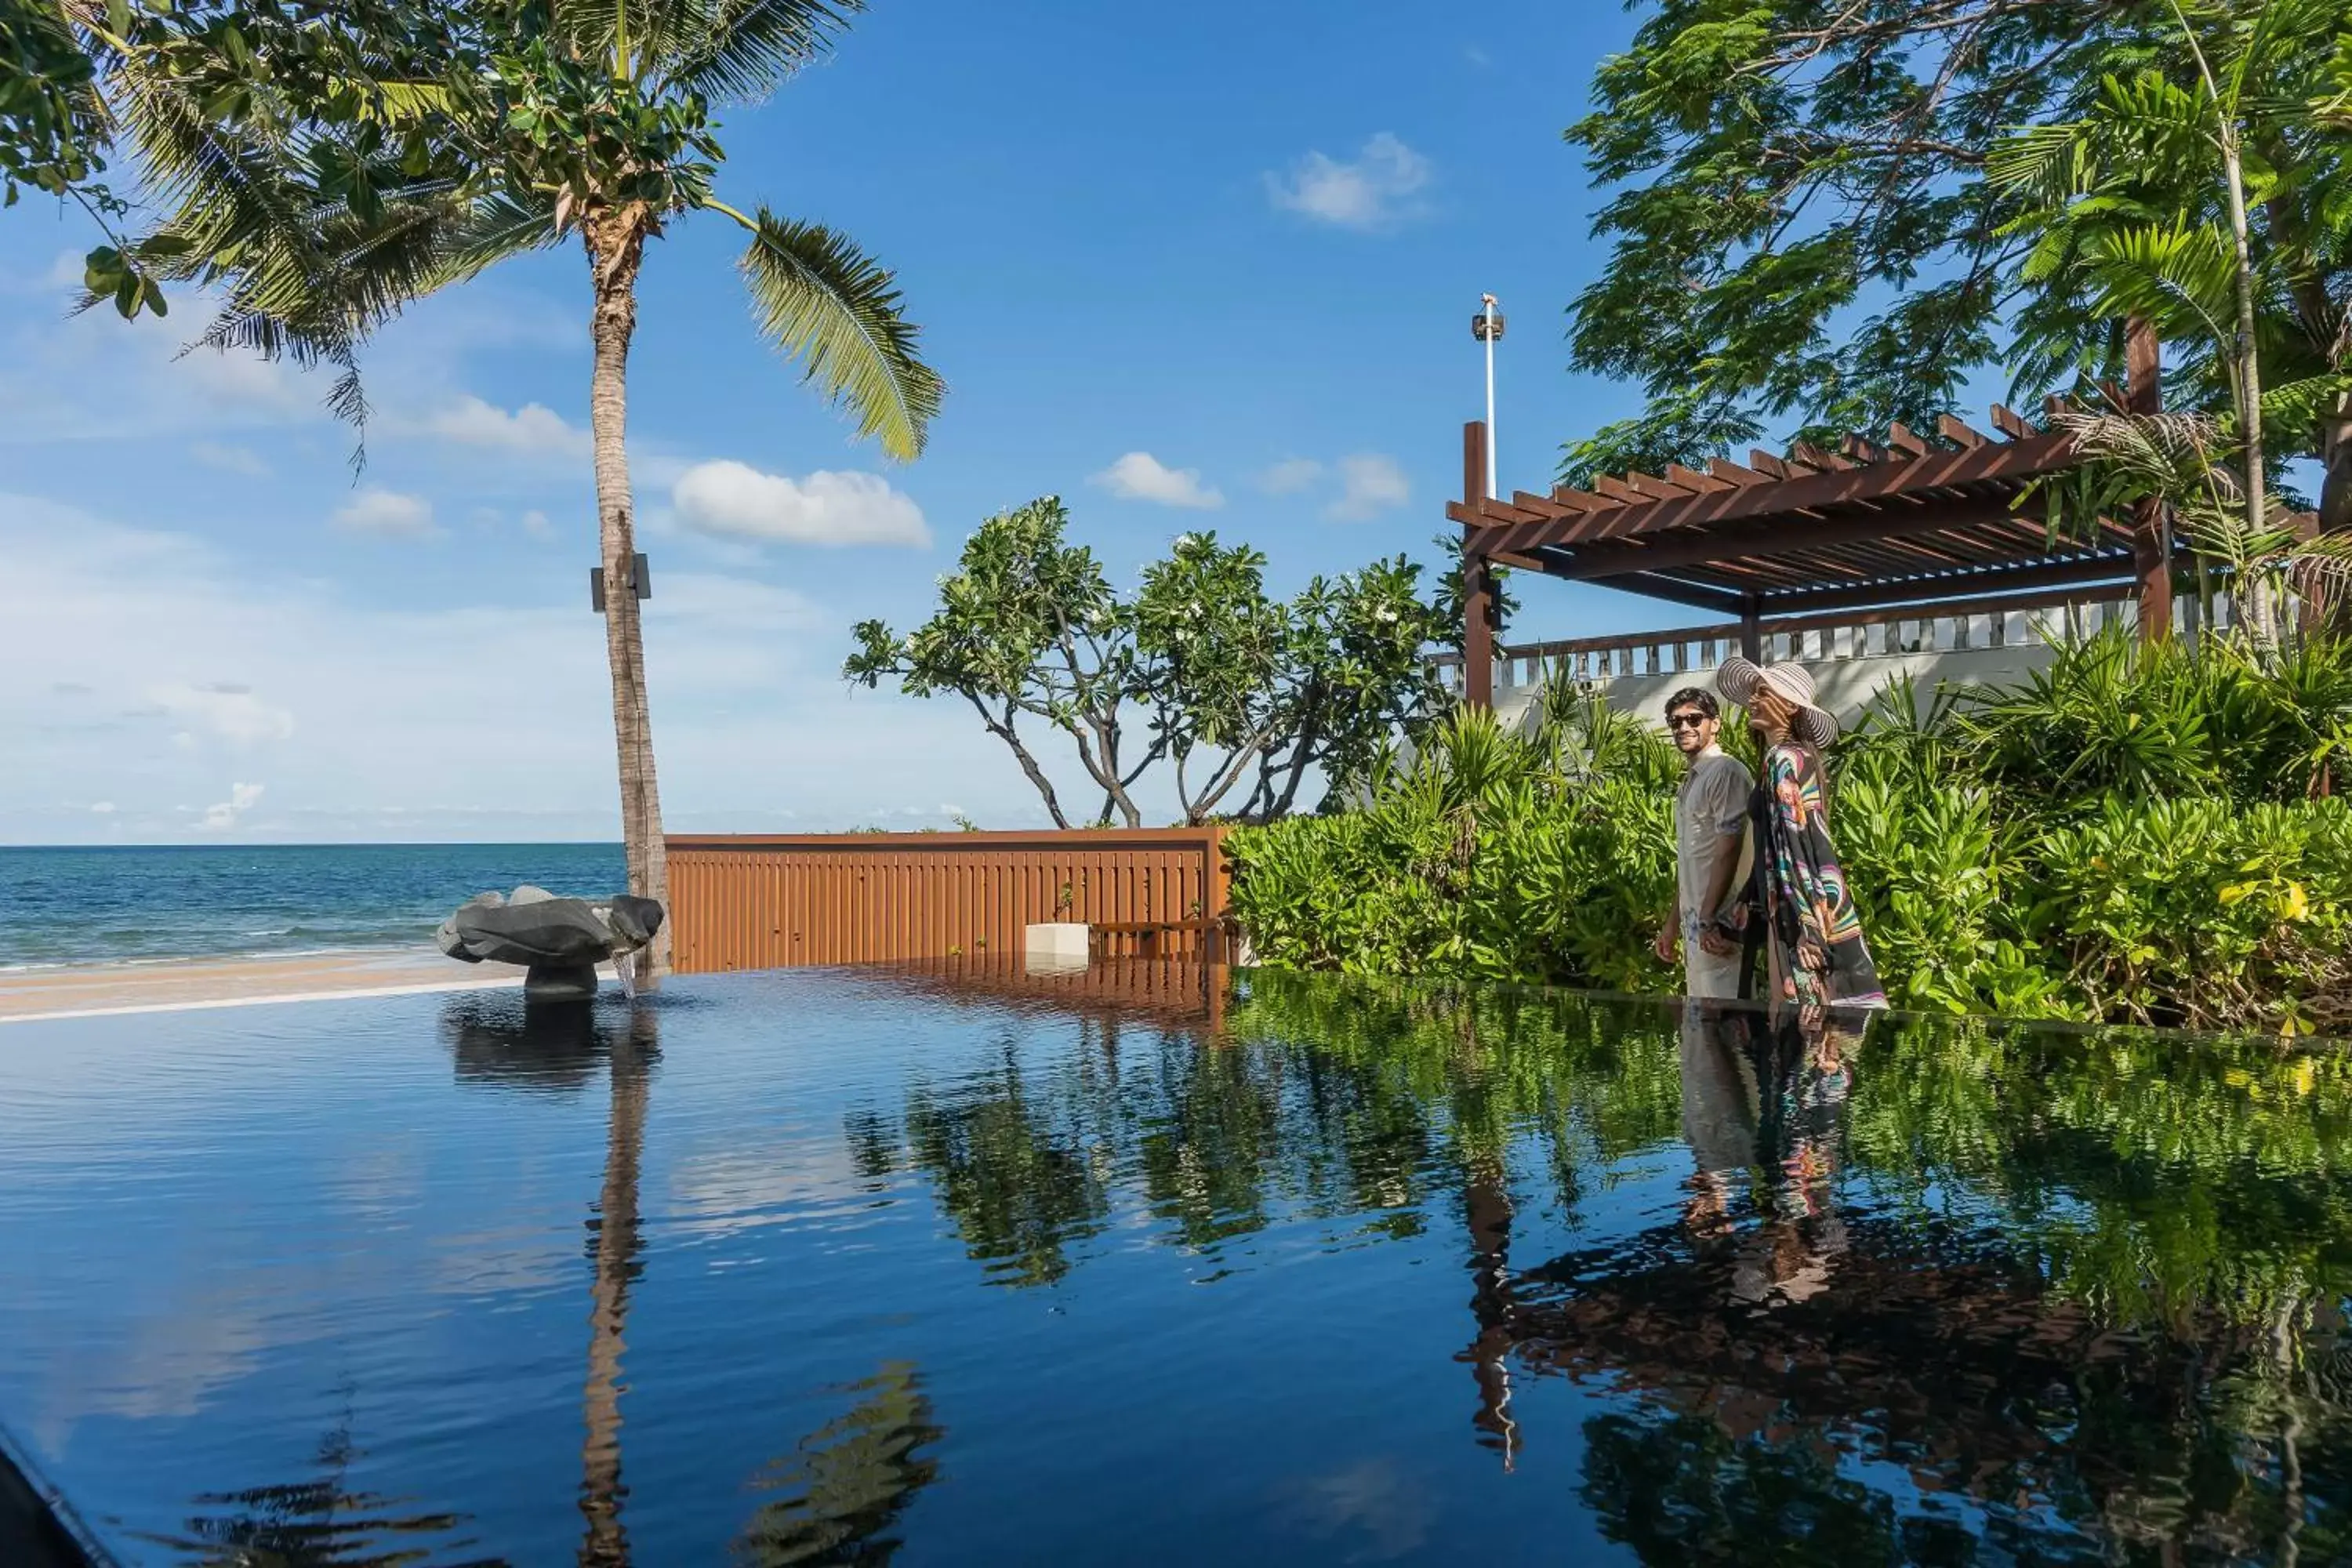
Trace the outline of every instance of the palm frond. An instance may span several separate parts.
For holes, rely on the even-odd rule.
[[[647,0],[662,29],[663,45],[656,68],[665,85],[695,92],[713,100],[745,101],[765,97],[804,65],[826,53],[855,14],[863,10],[863,0]]]
[[[373,81],[352,79],[331,79],[330,85],[352,91],[360,102],[358,116],[362,121],[401,129],[449,114],[455,98],[447,87],[438,83],[398,80]]]
[[[509,258],[554,245],[562,237],[555,221],[556,197],[548,193],[532,201],[524,201],[510,192],[501,191],[475,200],[440,236],[441,259],[432,287],[436,289],[470,279],[491,266]]]
[[[635,81],[651,83],[657,93],[684,89],[715,100],[742,101],[764,97],[801,67],[827,50],[865,0],[555,0],[553,27],[587,58],[606,59]]]
[[[902,315],[894,275],[864,255],[847,237],[822,226],[787,221],[762,208],[747,223],[754,237],[740,263],[761,331],[785,353],[804,362],[807,380],[854,416],[862,437],[877,437],[889,455],[908,461],[919,455],[944,391],[942,380],[919,358],[919,330]]]
[[[2352,374],[2331,374],[2307,377],[2264,390],[2262,401],[2264,428],[2286,432],[2315,440],[2324,422],[2337,414],[2352,393]]]
[[[2101,294],[2105,314],[2117,317],[2142,316],[2174,329],[2165,334],[2175,338],[2200,333],[2218,342],[2230,340],[2237,264],[2231,238],[2217,223],[2198,223],[2184,218],[2168,225],[2137,225],[2095,236],[2085,247],[2084,261]]]
[[[2297,596],[2324,615],[2352,601],[2352,532],[2340,532],[2302,541],[2284,567],[2288,583]]]
[[[2095,168],[2087,121],[2043,123],[2021,128],[1995,143],[1985,157],[1984,175],[1997,188],[2021,195],[2034,205],[2053,206],[2093,187]]]
[[[2352,34],[2338,37],[2335,54],[2326,69],[2320,89],[2311,100],[2309,107],[2315,117],[2336,127],[2352,128]]]

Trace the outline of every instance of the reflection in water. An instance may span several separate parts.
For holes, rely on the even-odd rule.
[[[356,1455],[346,1424],[321,1441],[317,1460],[320,1474],[311,1479],[196,1498],[200,1512],[186,1521],[184,1535],[152,1537],[185,1563],[204,1568],[505,1568],[501,1558],[460,1555],[469,1543],[438,1539],[464,1527],[464,1517],[454,1513],[400,1513],[401,1501],[347,1489],[345,1477]]]
[[[915,1496],[939,1474],[938,1461],[919,1452],[944,1437],[914,1366],[894,1363],[849,1390],[864,1395],[851,1410],[802,1441],[791,1459],[776,1461],[753,1485],[787,1494],[760,1506],[737,1538],[733,1550],[739,1561],[766,1568],[793,1564],[820,1565],[887,1564],[903,1542],[889,1533]]]
[[[579,1090],[600,1060],[607,1065],[610,1089],[604,1182],[588,1230],[587,1253],[593,1264],[589,1348],[583,1406],[584,1429],[579,1507],[585,1523],[578,1557],[584,1568],[625,1568],[630,1555],[622,1514],[626,1490],[622,1479],[622,1368],[630,1289],[640,1275],[639,1188],[649,1080],[659,1049],[657,1014],[650,1004],[635,1004],[620,1013],[587,1002],[529,1003],[518,994],[470,994],[453,999],[442,1012],[441,1031],[453,1050],[459,1080],[562,1091]]]
[[[1360,1243],[1414,1234],[1434,1215],[1456,1215],[1467,1273],[1477,1440],[1522,1463],[1533,1437],[1529,1379],[1570,1377],[1610,1404],[1585,1429],[1586,1497],[1613,1537],[1653,1563],[1756,1561],[1759,1540],[1786,1542],[1790,1559],[1862,1562],[2352,1561],[2352,1058],[2109,1032],[2092,1038],[1956,1022],[1876,1019],[1866,1037],[1819,1018],[1692,1012],[1503,990],[1460,993],[1259,973],[1247,976],[1221,1032],[1129,1026],[1112,1073],[1094,1052],[1033,1065],[1010,1045],[986,1073],[910,1088],[895,1113],[869,1105],[849,1120],[866,1172],[919,1171],[971,1254],[1016,1288],[1062,1280],[1134,1192],[1164,1241],[1213,1258],[1281,1214],[1325,1216]],[[1684,1163],[1685,1194],[1668,1208],[1613,1209],[1607,1244],[1529,1247],[1530,1216],[1574,1244],[1598,1194],[1664,1156]]]
[[[608,1044],[611,1086],[605,1173],[596,1215],[588,1224],[594,1268],[583,1415],[585,1429],[580,1504],[585,1523],[579,1560],[583,1568],[624,1568],[629,1560],[626,1535],[621,1516],[626,1491],[622,1480],[620,1383],[630,1288],[639,1276],[639,1185],[648,1082],[659,1045],[656,1016],[651,1006],[631,1006],[625,1026],[611,1030]]]
[[[1108,1200],[1085,1113],[1118,1092],[1112,1077],[1087,1072],[1085,1105],[1035,1100],[1014,1052],[1007,1046],[999,1068],[973,1076],[946,1095],[918,1086],[910,1093],[900,1126],[894,1129],[869,1112],[852,1117],[847,1133],[862,1175],[874,1179],[910,1163],[930,1175],[974,1258],[988,1262],[996,1277],[1019,1285],[1049,1284],[1068,1271],[1067,1245],[1097,1233],[1108,1212]]]
[[[574,1093],[584,1089],[609,1055],[609,1026],[600,1026],[597,1006],[586,1001],[526,1005],[518,993],[474,993],[453,997],[440,1014],[440,1030],[461,1081],[542,1092]]]
[[[527,1468],[495,1455],[467,1476],[407,1448],[356,1461],[339,1436],[312,1480],[203,1500],[193,1521],[141,1513],[134,1465],[116,1465],[106,1515],[167,1531],[174,1562],[381,1563],[501,1549],[530,1562],[683,1561],[719,1534],[748,1563],[872,1563],[964,1546],[924,1533],[929,1510],[988,1530],[932,1480],[1001,1469],[1007,1444],[1037,1446],[993,1554],[1032,1527],[1055,1561],[1097,1561],[1154,1508],[1194,1507],[1203,1530],[1257,1557],[1376,1535],[1402,1554],[1501,1557],[1573,1510],[1613,1542],[1592,1555],[1664,1563],[2352,1563],[2352,1058],[2107,1032],[2088,1037],[1884,1018],[1863,1038],[1724,1011],[1254,973],[1227,1007],[1125,1012],[1092,995],[1053,1016],[1027,998],[888,1012],[887,978],[740,977],[655,1008],[529,1012],[517,998],[469,998],[440,1014],[450,1054],[411,1063],[431,1095],[385,1101],[419,1126],[449,1097],[520,1082],[576,1096],[535,1109],[493,1093],[526,1159],[603,1139],[601,1193],[575,1192],[558,1226],[588,1209],[585,1367],[528,1364],[545,1320],[520,1320],[481,1407],[529,1404],[530,1467],[578,1451],[579,1484],[500,1497]],[[732,1508],[646,1506],[649,1476],[740,1479],[779,1447],[756,1402],[727,1401],[649,1422],[646,1316],[628,1312],[664,1231],[640,1208],[657,1024],[698,1071],[663,1082],[680,1143],[782,1152],[790,1193],[729,1233],[730,1255],[777,1268],[678,1268],[677,1331],[660,1363],[687,1389],[758,1356],[766,1380],[798,1388],[882,1367]],[[242,1459],[307,1402],[296,1361],[183,1427],[126,1421],[141,1466],[194,1469],[170,1495],[290,1472]],[[374,1245],[377,1219],[279,1195],[283,1165],[233,1191],[247,1203],[162,1210],[239,1267],[257,1247]],[[448,1410],[438,1332],[370,1362],[370,1432],[434,1433]],[[350,1300],[394,1324],[414,1304],[371,1276],[289,1303],[320,1321]],[[1136,1370],[1143,1399],[1089,1376],[1038,1389],[1055,1363],[985,1362],[1005,1353]],[[1043,1398],[1101,1446],[1066,1465],[1030,1430]],[[60,1156],[26,1190],[76,1224],[89,1178]],[[498,1226],[503,1184],[451,1183],[457,1228]],[[53,1300],[78,1304],[139,1275],[135,1260],[59,1279]],[[1042,1339],[999,1339],[1055,1289],[1085,1293]],[[951,1447],[908,1357],[957,1376]],[[804,1055],[774,1050],[778,999],[815,1009]],[[832,1129],[842,1124],[875,1193],[842,1194]],[[1273,1460],[1261,1436],[1272,1386],[1296,1418]],[[257,1127],[325,1124],[274,1113],[273,1076],[253,1090]],[[1364,1395],[1372,1381],[1436,1389],[1429,1404]],[[1324,1331],[1352,1353],[1298,1357],[1297,1332]],[[235,1164],[234,1123],[205,1156]],[[851,1015],[828,1047],[824,1007]]]

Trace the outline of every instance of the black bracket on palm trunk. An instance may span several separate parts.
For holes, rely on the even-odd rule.
[[[632,557],[631,576],[635,598],[641,601],[650,598],[649,571],[646,555],[639,552]],[[592,609],[596,613],[603,614],[606,607],[605,574],[602,565],[590,569]]]

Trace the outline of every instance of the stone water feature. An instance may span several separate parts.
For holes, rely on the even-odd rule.
[[[614,960],[625,989],[629,986],[629,966],[618,962],[647,945],[661,928],[666,913],[658,901],[623,894],[598,901],[560,896],[525,884],[508,895],[486,891],[460,906],[439,928],[436,940],[443,953],[465,963],[498,962],[526,965],[525,995],[533,1002],[593,999],[599,986],[596,964]]]

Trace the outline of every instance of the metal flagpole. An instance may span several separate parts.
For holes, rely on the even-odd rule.
[[[1504,321],[1496,309],[1497,300],[1491,292],[1482,295],[1482,313],[1474,321],[1475,333],[1485,344],[1486,425],[1486,494],[1491,498],[1497,495],[1497,465],[1496,431],[1495,342],[1502,334]]]

